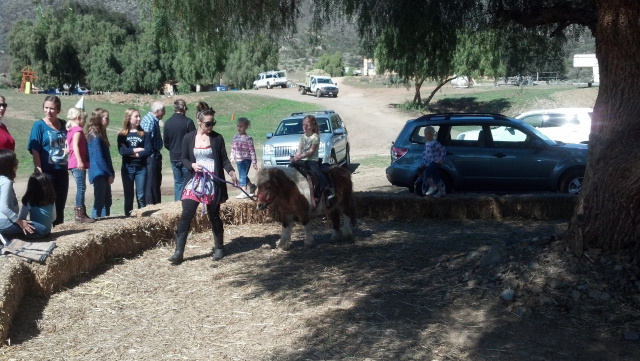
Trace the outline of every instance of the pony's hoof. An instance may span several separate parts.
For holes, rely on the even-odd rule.
[[[278,248],[279,248],[284,251],[289,251],[291,249],[291,245],[289,243],[283,244],[284,243],[280,243],[278,244]]]

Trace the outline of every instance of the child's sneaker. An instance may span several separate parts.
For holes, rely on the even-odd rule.
[[[433,195],[436,192],[437,188],[437,187],[433,186],[435,187],[429,187],[428,191],[424,194],[427,196]]]
[[[249,188],[249,192],[248,192],[250,196],[254,196],[257,189],[257,186],[255,184],[251,184],[251,186]]]

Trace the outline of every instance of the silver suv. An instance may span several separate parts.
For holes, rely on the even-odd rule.
[[[303,133],[302,124],[303,119],[308,115],[314,115],[318,123],[320,141],[318,154],[323,163],[336,164],[341,164],[350,168],[350,147],[347,129],[339,115],[332,110],[325,110],[323,111],[317,111],[293,113],[288,117],[282,120],[274,133],[267,133],[267,140],[263,147],[263,166],[287,166],[290,162],[290,156],[297,151],[300,138]]]

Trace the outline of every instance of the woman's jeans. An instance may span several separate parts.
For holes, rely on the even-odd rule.
[[[238,173],[239,179],[239,186],[244,187],[246,187],[249,182],[250,184],[250,181],[248,177],[248,173],[251,165],[251,161],[250,159],[246,159],[237,162]]]
[[[70,170],[75,180],[77,187],[75,202],[76,207],[85,205],[86,180],[86,170],[80,170],[77,168],[72,168]]]
[[[135,184],[135,193],[137,201],[138,209],[146,206],[145,199],[145,188],[147,171],[146,169],[146,165],[129,165],[123,164],[121,170],[124,195],[124,206],[125,216],[130,216],[133,209],[134,186]]]
[[[99,176],[94,179],[93,188],[94,186],[94,203],[91,215],[91,218],[95,218],[106,217],[110,215],[110,208],[112,204],[112,200],[111,185],[107,176]]]
[[[69,186],[69,174],[67,169],[60,169],[47,172],[43,172],[51,182],[53,186],[54,191],[56,195],[55,205],[56,211],[56,218],[53,222],[53,226],[63,223],[64,219],[64,211],[65,205],[67,198]]]
[[[181,199],[185,184],[184,183],[187,176],[188,170],[181,161],[171,161],[171,165],[174,179],[174,200],[178,201]]]
[[[45,226],[41,224],[36,222],[30,221],[30,223],[34,228],[33,233],[29,233],[25,234],[20,226],[16,223],[12,223],[12,225],[7,228],[0,230],[0,232],[7,241],[14,238],[29,239],[34,239],[41,238],[46,236],[50,233]]]

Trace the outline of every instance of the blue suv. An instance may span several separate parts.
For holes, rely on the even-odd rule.
[[[428,126],[434,127],[438,133],[436,139],[446,147],[447,155],[441,167],[441,177],[448,193],[454,190],[508,190],[531,191],[547,190],[575,194],[579,194],[586,166],[587,146],[582,144],[567,144],[555,142],[528,124],[499,114],[469,113],[447,113],[426,115],[407,122],[391,148],[391,164],[386,170],[387,179],[391,184],[408,188],[413,193],[425,141],[424,128]]]

